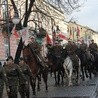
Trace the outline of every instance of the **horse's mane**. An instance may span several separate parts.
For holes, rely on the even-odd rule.
[[[35,57],[34,58],[37,63],[37,59],[36,55],[33,50],[29,45],[25,46],[24,46],[23,50],[27,49],[31,52],[29,53],[31,58]]]

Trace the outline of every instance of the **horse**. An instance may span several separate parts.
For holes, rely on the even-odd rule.
[[[36,59],[36,55],[35,52],[31,49],[32,48],[28,45],[24,47],[23,50],[23,56],[25,60],[25,61],[29,66],[32,72],[33,78],[33,83],[31,80],[31,86],[33,91],[33,95],[36,95],[36,88],[35,90],[36,86],[36,80],[38,80],[37,87],[38,92],[40,90],[40,86],[41,76],[40,78],[41,75],[39,74],[42,74],[43,80],[45,84],[45,88],[47,92],[48,91],[48,87],[47,82],[48,75],[47,71],[48,73],[47,68],[43,68],[38,61],[37,57]]]
[[[59,54],[59,56],[53,53],[53,51],[48,51],[47,57],[48,61],[47,59],[48,62],[47,62],[50,68],[51,74],[54,73],[55,82],[55,86],[59,86],[60,84],[60,77],[61,79],[61,83],[63,87],[64,81],[63,82],[64,74],[63,62],[62,58]]]
[[[94,57],[93,67],[94,66],[95,75],[97,75],[98,69],[98,51],[90,50],[90,52]]]
[[[82,78],[83,82],[85,79],[85,75],[88,79],[89,76],[90,80],[92,78],[92,74],[94,70],[93,64],[94,60],[94,58],[92,54],[91,55],[90,51],[86,51],[84,52],[80,50],[82,49],[78,49],[77,52],[77,54],[81,61],[81,66]]]
[[[65,72],[66,75],[68,79],[68,86],[72,86],[73,84],[72,80],[73,76],[74,75],[75,75],[75,79],[77,83],[78,86],[80,82],[80,71],[81,67],[80,69],[81,62],[79,58],[78,59],[77,63],[78,61],[77,65],[73,66],[73,62],[69,55],[68,54],[66,50],[63,52],[63,58],[65,58],[64,61],[63,65]]]

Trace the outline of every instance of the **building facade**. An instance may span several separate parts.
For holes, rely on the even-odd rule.
[[[77,42],[79,40],[84,40],[89,46],[89,44],[91,40],[91,39],[95,39],[94,40],[98,45],[98,33],[90,28],[85,26],[83,26],[74,22],[70,22],[68,25],[68,30],[69,36],[73,41]]]

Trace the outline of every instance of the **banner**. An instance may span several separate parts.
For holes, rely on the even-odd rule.
[[[15,37],[15,39],[19,39],[20,37],[20,36],[16,29],[16,25],[15,25],[12,30],[11,32]]]
[[[29,39],[29,35],[28,28],[26,26],[24,29],[20,30],[20,32],[22,39],[23,42],[27,41]]]

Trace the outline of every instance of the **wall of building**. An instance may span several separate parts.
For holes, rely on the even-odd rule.
[[[91,39],[95,39],[94,40],[98,45],[98,33],[90,28],[85,26],[83,26],[74,22],[70,22],[68,25],[68,33],[70,38],[70,31],[72,34],[71,39],[73,39],[75,41],[79,40],[78,39],[83,40],[89,45]],[[77,26],[78,27],[80,32],[80,37],[79,35],[77,39]]]
[[[5,58],[5,49],[4,38],[1,32],[0,34],[0,60],[6,59]]]
[[[0,33],[0,60],[5,60],[7,58],[8,54],[8,46],[9,48],[8,44],[6,44],[5,40],[7,39],[3,37],[5,36],[2,35],[2,33]],[[10,38],[10,55],[13,56],[14,59],[15,55],[17,47],[17,41],[14,36],[15,35],[11,35]]]

